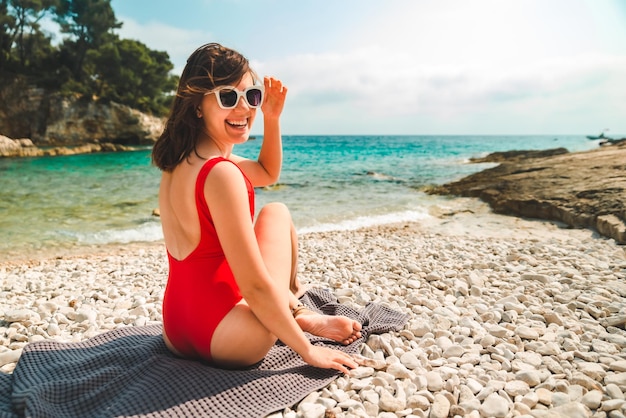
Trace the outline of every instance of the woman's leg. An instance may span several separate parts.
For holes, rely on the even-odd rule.
[[[272,203],[265,206],[259,213],[255,226],[255,231],[261,254],[270,275],[276,282],[279,287],[289,293],[289,302],[292,307],[299,303],[294,293],[304,292],[296,277],[297,267],[297,236],[288,210],[284,204]],[[251,365],[261,360],[275,343],[276,339],[256,317],[243,299],[226,316],[216,328],[211,346],[212,360],[224,367],[242,367]],[[348,344],[360,338],[361,324],[343,316],[327,316],[311,312],[297,316],[296,320],[302,329],[313,334]]]
[[[255,316],[243,299],[226,316],[216,328],[211,345],[211,351],[213,359],[216,363],[224,367],[241,367],[253,364],[261,360],[275,343],[276,339]],[[298,258],[293,253],[293,228],[290,214],[285,205],[278,203],[272,203],[265,206],[258,215],[255,225],[255,231],[261,254],[270,275],[285,292],[289,292],[292,280],[298,268],[292,264]]]

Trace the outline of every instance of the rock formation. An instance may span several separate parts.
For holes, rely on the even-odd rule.
[[[40,148],[34,145],[30,139],[12,139],[0,134],[0,158],[15,157],[29,157],[52,156],[80,154],[88,153],[101,152],[129,151],[134,149],[128,146],[110,143],[91,143],[70,147],[56,147]]]
[[[498,153],[493,160],[490,156],[479,161],[502,161],[499,165],[448,184],[426,190],[432,194],[448,194],[479,198],[488,203],[496,213],[558,221],[576,228],[585,227],[592,228],[602,235],[613,239],[620,244],[626,244],[626,140],[612,145],[585,152],[567,153],[551,150],[538,156],[532,151],[526,154],[512,153],[505,159],[506,153]]]
[[[0,88],[0,133],[12,138],[29,138],[35,147],[75,147],[87,144],[103,144],[107,143],[123,145],[150,145],[156,140],[162,131],[164,119],[142,113],[129,107],[112,102],[108,103],[88,98],[64,97],[57,93],[49,94],[43,89],[30,87],[22,82],[17,81]]]

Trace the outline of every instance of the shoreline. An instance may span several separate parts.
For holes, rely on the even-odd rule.
[[[557,223],[493,214],[486,203],[463,197],[432,209],[432,217],[422,222],[405,222],[344,231],[306,233],[300,236],[299,274],[304,284],[329,288],[341,302],[361,310],[368,302],[377,302],[411,315],[403,331],[372,336],[362,347],[362,355],[371,359],[370,366],[357,367],[349,377],[340,377],[324,389],[313,393],[294,406],[271,416],[292,418],[307,411],[330,411],[337,416],[374,416],[385,411],[403,416],[531,416],[588,416],[601,411],[623,411],[626,407],[626,257],[625,248],[587,229],[567,229]],[[0,370],[11,373],[25,343],[42,340],[79,341],[114,328],[159,323],[162,296],[167,274],[166,254],[161,242],[99,247],[99,253],[65,255],[26,262],[0,262],[0,316]]]
[[[413,224],[418,225],[421,232],[445,232],[451,234],[489,236],[496,237],[505,236],[511,228],[519,228],[526,235],[531,234],[542,234],[563,229],[572,229],[561,222],[494,213],[488,204],[477,198],[471,197],[443,196],[438,201],[428,207],[428,217],[419,220],[409,221],[397,221],[352,228],[324,231],[298,232],[298,236],[302,237],[381,228]],[[59,259],[99,258],[112,255],[129,254],[146,249],[160,248],[165,254],[165,249],[163,239],[152,241],[133,241],[125,243],[85,244],[80,244],[49,247],[34,249],[29,249],[27,253],[23,251],[10,251],[0,255],[0,267],[10,265],[35,264],[46,260]],[[581,233],[601,237],[594,230],[580,229]]]

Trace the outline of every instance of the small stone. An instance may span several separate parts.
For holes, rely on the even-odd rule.
[[[552,395],[552,405],[553,407],[557,407],[569,403],[571,399],[567,393],[559,392],[554,392]]]
[[[534,392],[530,392],[523,396],[521,402],[527,405],[531,409],[535,407],[539,401],[538,395]]]
[[[626,386],[626,372],[622,372],[622,373],[611,374],[607,375],[604,379],[604,383],[607,385],[610,384],[614,384],[622,387]]]
[[[27,309],[16,309],[5,312],[3,320],[9,323],[30,321],[31,320],[37,320],[37,321],[41,319],[39,315],[35,312],[31,310]]]
[[[75,321],[79,323],[82,322],[86,321],[91,324],[96,324],[97,312],[94,310],[87,308],[81,308],[76,312]]]
[[[621,390],[617,385],[613,384],[607,384],[604,389],[606,393],[610,398],[615,399],[625,399],[624,393]]]
[[[528,384],[530,387],[534,387],[540,384],[542,380],[539,372],[535,370],[523,370],[515,374],[515,378]]]
[[[544,405],[549,406],[552,404],[552,391],[549,390],[544,388],[539,388],[535,390],[535,394],[536,393],[538,398],[538,402]]]
[[[317,403],[307,403],[301,402],[298,406],[298,412],[305,418],[324,418],[326,412],[326,408],[322,405]]]
[[[399,363],[393,363],[387,367],[387,373],[391,374],[394,378],[399,379],[409,378],[413,375],[412,374],[403,364]]]
[[[602,400],[603,394],[600,390],[593,390],[588,392],[582,397],[581,402],[583,404],[589,408],[593,410],[597,409],[600,405]]]
[[[370,367],[362,367],[360,366],[356,368],[351,370],[350,371],[350,377],[353,378],[359,379],[371,376],[373,376],[375,372],[374,368]]]
[[[611,399],[603,401],[600,409],[603,411],[612,411],[617,410],[622,408],[622,407],[626,402],[622,399]]]
[[[513,398],[520,395],[524,395],[530,392],[530,388],[527,382],[519,380],[513,380],[506,383],[504,389],[507,394]]]
[[[507,329],[499,325],[493,324],[491,325],[485,324],[485,327],[489,333],[490,334],[495,337],[500,338],[504,338],[508,336],[508,335],[512,332]]]
[[[376,370],[382,370],[386,368],[387,364],[385,360],[369,358],[365,357],[359,357],[358,361],[360,365],[360,366],[372,368]]]
[[[527,405],[521,402],[515,402],[514,405],[513,409],[520,415],[530,415],[531,413],[531,408]]]
[[[581,362],[577,364],[579,370],[587,376],[595,380],[601,381],[605,377],[607,373],[602,365],[598,363]]]
[[[22,348],[14,350],[10,350],[3,352],[0,353],[0,367],[2,367],[8,364],[17,362],[19,359],[22,353]]]
[[[400,362],[407,368],[411,370],[413,370],[419,367],[421,367],[421,363],[419,359],[414,353],[410,352],[405,352],[400,358]]]
[[[443,357],[448,359],[454,357],[461,357],[464,353],[465,352],[464,348],[459,345],[452,345],[445,349],[443,353]]]
[[[362,403],[354,399],[348,399],[336,405],[343,409],[355,408],[359,409],[363,409],[363,407]]]
[[[550,283],[553,279],[551,277],[541,274],[524,274],[521,276],[521,280],[537,281],[541,283],[546,284]]]
[[[480,392],[483,388],[484,387],[481,383],[476,380],[472,378],[468,378],[466,381],[466,385],[471,391],[474,395],[475,395]]]
[[[502,418],[508,415],[509,409],[509,402],[504,398],[495,393],[492,393],[487,397],[483,403],[480,408],[480,413],[482,417],[497,418]]]
[[[449,415],[451,404],[447,397],[440,393],[436,394],[430,411],[429,418],[447,418]]]
[[[515,329],[516,336],[517,335],[521,338],[531,340],[535,340],[539,339],[539,333],[533,329],[525,326],[520,326]]]
[[[588,418],[592,416],[591,411],[584,405],[580,403],[574,402],[569,403],[547,410],[540,410],[534,409],[531,413],[534,418]]]
[[[51,323],[47,325],[46,331],[50,337],[51,335],[51,337],[60,335],[61,333],[60,327],[56,324],[55,323]]]
[[[360,396],[362,400],[370,402],[374,404],[378,404],[380,399],[380,395],[374,390],[364,390],[360,392]]]
[[[442,390],[443,388],[443,380],[440,374],[434,371],[431,371],[426,374],[427,384],[428,390],[432,392],[437,392]]]
[[[337,404],[338,402],[334,399],[321,397],[315,402],[322,405],[328,410],[334,408]]]
[[[387,390],[382,389],[379,404],[380,408],[385,411],[392,412],[400,411],[406,408],[406,400],[398,396],[394,396]]]
[[[613,371],[620,372],[626,372],[626,360],[618,360],[620,361],[615,361],[610,363],[609,365],[609,369]]]
[[[547,343],[542,345],[536,349],[536,352],[544,356],[554,356],[559,355],[562,351],[558,344],[554,342],[549,342]]]
[[[423,337],[427,334],[431,332],[431,325],[426,322],[421,322],[411,327],[410,330],[416,337]]]
[[[425,411],[431,406],[431,402],[424,396],[416,394],[409,397],[407,401],[407,407],[415,409],[419,409],[423,411]]]
[[[554,324],[559,326],[563,326],[563,321],[559,314],[553,311],[548,311],[543,313],[543,315],[545,319],[548,324]]]
[[[489,334],[488,334],[481,338],[481,339],[479,343],[483,348],[485,348],[493,346],[496,344],[496,339],[493,335]]]

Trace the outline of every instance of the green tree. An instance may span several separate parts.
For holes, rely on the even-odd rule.
[[[123,25],[117,21],[109,0],[0,0],[0,77],[3,83],[24,82],[69,95],[80,95],[85,97],[118,102],[144,111],[160,115],[167,113],[178,78],[170,73],[173,67],[166,52],[151,50],[138,41],[121,40],[114,31]],[[58,45],[52,44],[50,35],[43,31],[40,24],[44,17],[52,17],[52,21],[57,23],[64,37]]]
[[[0,57],[0,62],[14,64],[11,66],[15,71],[32,73],[32,67],[37,67],[36,62],[42,57],[37,54],[50,51],[50,38],[41,31],[40,22],[45,16],[50,14],[58,4],[58,0],[3,0],[0,4],[0,11],[4,12],[0,18],[0,26],[3,30],[0,40],[0,46],[2,53]]]
[[[0,69],[6,68],[8,62],[11,54],[12,42],[13,44],[10,34],[15,26],[15,18],[9,14],[8,5],[8,0],[0,0]]]
[[[116,39],[104,45],[97,51],[92,49],[87,56],[86,65],[94,85],[94,94],[103,99],[125,104],[143,111],[159,114],[165,114],[171,98],[169,94],[176,88],[177,78],[169,74],[173,67],[166,52],[154,51],[139,41]]]
[[[75,80],[81,82],[87,75],[84,70],[85,59],[89,50],[97,49],[113,38],[112,30],[122,27],[122,23],[117,21],[109,0],[59,0],[56,19],[60,26],[62,32],[71,36],[63,43],[64,55],[71,59],[65,64],[72,64],[69,68]]]

